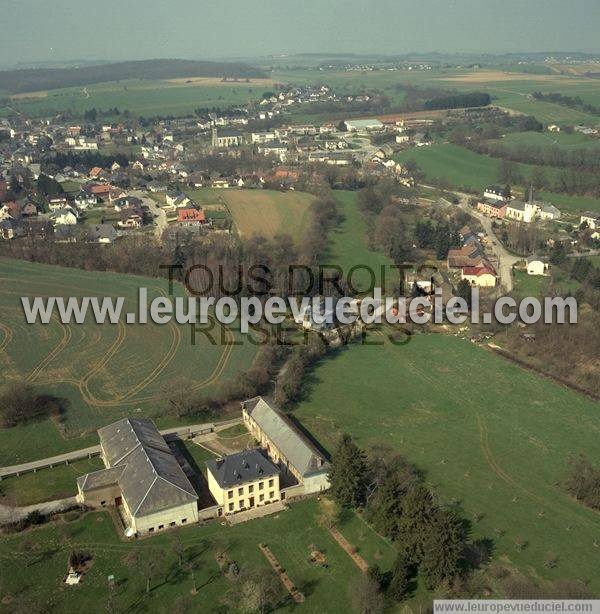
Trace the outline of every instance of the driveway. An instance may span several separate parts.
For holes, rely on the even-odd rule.
[[[78,504],[76,496],[22,507],[11,507],[0,504],[0,524],[4,524],[17,521],[25,518],[30,513],[34,511],[38,511],[43,514],[50,515],[70,508]]]
[[[147,206],[154,219],[154,233],[156,238],[160,241],[162,236],[168,225],[166,213],[157,203],[144,192],[140,191],[133,191],[132,195],[142,200],[144,206]]]
[[[496,265],[497,271],[500,277],[500,289],[507,293],[511,292],[513,288],[512,266],[516,263],[525,259],[520,256],[516,256],[508,251],[496,237],[493,231],[492,224],[492,219],[476,211],[469,206],[469,201],[473,196],[465,193],[447,190],[446,191],[455,195],[459,200],[458,206],[480,222],[488,238],[487,248],[492,252],[496,261]],[[427,188],[436,189],[435,186],[430,186],[422,184],[422,186]]]

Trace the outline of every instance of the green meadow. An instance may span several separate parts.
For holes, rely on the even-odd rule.
[[[0,561],[12,573],[3,575],[3,602],[12,612],[27,608],[31,611],[41,611],[42,604],[57,612],[76,610],[92,612],[105,611],[112,603],[112,611],[127,612],[150,611],[160,613],[179,611],[227,612],[222,597],[235,589],[238,577],[227,578],[221,571],[216,558],[222,552],[229,563],[235,563],[242,573],[262,571],[274,574],[258,546],[265,542],[294,583],[305,596],[304,604],[294,604],[284,589],[277,612],[329,612],[352,611],[351,594],[359,582],[362,573],[348,555],[319,523],[319,503],[313,499],[291,505],[290,509],[272,516],[233,526],[222,526],[219,522],[183,528],[140,541],[122,541],[110,515],[104,512],[81,515],[71,513],[44,526],[20,534],[0,536]],[[378,563],[384,569],[389,569],[394,559],[394,549],[351,514],[339,527],[349,540],[356,539],[357,552],[371,564]],[[80,585],[68,587],[61,583],[67,571],[69,556],[72,549],[92,554],[92,562]],[[325,558],[325,567],[312,563],[310,556],[317,549]],[[150,574],[150,593],[146,592],[147,562],[154,564]],[[177,548],[183,549],[184,566],[179,566]],[[114,575],[114,589],[109,590],[107,578]],[[191,594],[195,584],[198,593]],[[194,569],[193,581],[189,564]]]
[[[325,263],[341,267],[346,280],[353,267],[360,267],[352,275],[352,282],[356,289],[365,293],[373,283],[370,271],[374,273],[374,287],[381,286],[382,279],[392,280],[391,271],[392,262],[379,252],[370,250],[367,244],[366,234],[365,219],[358,207],[356,192],[342,191],[334,191],[338,204],[339,210],[343,217],[342,223],[329,234],[329,248],[325,258]],[[381,272],[383,266],[385,268],[383,276]]]
[[[143,116],[168,115],[180,116],[192,114],[197,108],[224,108],[234,105],[241,105],[259,98],[270,85],[262,83],[233,83],[223,84],[217,79],[210,79],[202,84],[145,80],[136,80],[96,84],[81,88],[66,88],[40,93],[38,97],[31,96],[10,100],[9,106],[0,110],[0,114],[8,113],[12,109],[29,116],[47,116],[67,111],[81,113],[92,108],[107,110],[116,107],[122,112],[126,109],[133,114]]]
[[[549,580],[563,578],[588,580],[591,591],[600,592],[600,578],[597,573],[598,552],[593,543],[597,538],[599,514],[569,497],[560,486],[568,471],[568,457],[584,453],[596,459],[600,429],[600,405],[550,381],[539,377],[464,339],[436,334],[417,335],[403,346],[394,345],[376,333],[368,341],[383,345],[352,345],[336,357],[317,366],[308,378],[306,394],[293,413],[330,452],[343,432],[351,433],[367,451],[388,456],[400,453],[424,472],[427,482],[438,491],[443,502],[457,507],[472,524],[472,537],[487,537],[494,541],[494,558],[530,575]],[[550,570],[544,562],[553,555],[559,562]],[[526,542],[522,550],[516,544]]]
[[[501,160],[473,152],[460,146],[448,143],[443,143],[419,148],[413,148],[396,155],[394,159],[400,162],[415,161],[425,174],[425,181],[434,184],[438,183],[451,188],[473,192],[481,192],[485,187],[497,183]],[[600,199],[547,192],[539,192],[537,196],[554,204],[562,210],[573,213],[584,210],[600,210]],[[515,164],[524,178],[530,177],[534,167],[527,164]],[[545,175],[550,178],[559,174],[561,169],[550,167],[544,167]]]
[[[3,283],[0,289],[0,362],[5,380],[23,381],[46,394],[54,394],[64,401],[65,412],[60,420],[47,420],[0,431],[0,465],[6,465],[29,461],[97,443],[95,429],[131,413],[155,417],[161,426],[171,426],[177,419],[168,416],[164,388],[182,381],[193,390],[210,391],[250,366],[257,349],[234,330],[218,326],[192,337],[191,325],[167,324],[125,324],[125,313],[138,311],[137,300],[139,288],[147,287],[149,300],[169,293],[167,280],[56,267],[0,258],[0,277]],[[54,317],[49,325],[30,325],[25,322],[20,300],[22,296],[124,297],[125,301],[119,324],[96,324],[89,315],[84,324],[63,325]],[[184,297],[184,288],[174,285],[174,295]]]

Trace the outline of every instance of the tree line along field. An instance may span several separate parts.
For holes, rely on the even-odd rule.
[[[235,346],[230,343],[244,340],[235,330],[217,326],[209,333],[196,335],[196,346],[191,343],[191,325],[124,324],[125,314],[130,311],[137,312],[137,296],[139,287],[147,287],[149,299],[168,294],[168,283],[163,280],[124,275],[86,271],[1,259],[0,276],[2,283],[0,290],[0,361],[5,381],[18,380],[33,385],[42,392],[65,399],[65,412],[59,424],[50,419],[0,431],[0,465],[15,464],[95,444],[97,428],[131,413],[158,417],[164,411],[165,386],[178,382],[200,392],[210,390],[248,367],[252,362],[256,347],[246,342]],[[62,325],[55,316],[49,325],[29,325],[25,322],[20,296],[124,297],[125,301],[119,325],[96,325],[89,315],[84,324]],[[175,284],[175,296],[184,296],[184,289]],[[159,426],[176,419],[167,417],[158,420]]]
[[[343,431],[353,435],[368,452],[389,456],[399,453],[425,472],[427,482],[439,492],[446,503],[456,505],[472,523],[472,536],[493,539],[493,558],[534,576],[551,580],[563,578],[588,580],[590,591],[600,591],[600,578],[597,573],[598,550],[597,543],[598,512],[585,507],[562,491],[561,484],[568,472],[568,456],[583,454],[597,458],[600,417],[597,403],[525,370],[483,348],[454,337],[432,334],[415,336],[407,345],[349,346],[334,360],[323,362],[313,372],[305,397],[293,413],[330,451]],[[557,566],[551,570],[543,563],[550,557],[557,557]],[[380,334],[371,335],[370,342],[383,341]],[[527,542],[522,550],[516,545],[519,541]]]
[[[293,191],[283,192],[271,190],[250,190],[201,188],[194,190],[186,190],[187,194],[199,204],[206,207],[209,213],[211,205],[220,205],[225,208],[230,215],[240,236],[247,238],[256,235],[261,235],[267,238],[271,238],[279,234],[287,234],[297,241],[301,240],[310,222],[310,207],[316,200],[314,196],[306,193]]]
[[[365,219],[358,207],[357,192],[335,190],[334,194],[338,204],[338,209],[343,218],[341,223],[330,233],[328,249],[325,259],[325,263],[341,267],[345,279],[353,267],[365,267],[375,275],[375,286],[381,287],[382,278],[390,274],[392,262],[379,252],[370,250],[367,244],[365,233]],[[352,276],[352,282],[358,291],[366,292],[372,283],[372,279],[368,271],[364,268],[358,270]],[[384,276],[381,275],[381,266],[386,267]]]
[[[582,111],[543,101],[530,100],[529,96],[533,91],[552,92],[581,97],[587,103],[600,105],[600,81],[580,75],[536,74],[491,69],[471,70],[452,68],[423,71],[395,71],[381,70],[365,71],[274,70],[271,79],[253,79],[224,83],[219,79],[168,79],[160,80],[144,79],[121,81],[35,92],[10,97],[0,112],[5,115],[16,111],[31,116],[44,116],[69,111],[80,113],[93,107],[103,109],[117,107],[121,110],[127,109],[133,114],[149,116],[160,115],[183,116],[203,107],[225,107],[244,104],[256,100],[275,83],[302,84],[328,83],[339,95],[360,93],[363,89],[379,90],[389,97],[393,105],[400,105],[404,100],[403,86],[430,87],[463,91],[485,91],[493,97],[493,103],[517,112],[535,115],[541,121],[549,123],[598,123],[598,117]]]
[[[425,147],[410,149],[396,155],[394,159],[400,162],[415,161],[425,174],[425,181],[436,182],[440,181],[455,189],[465,189],[476,192],[482,192],[485,187],[497,183],[501,160],[474,152],[460,146],[448,143],[442,143]],[[541,192],[537,196],[551,202],[565,212],[576,213],[583,210],[600,211],[600,200],[587,197],[582,197],[546,192]],[[524,178],[531,177],[534,165],[515,163],[516,167]],[[549,179],[560,174],[561,169],[544,166],[544,172]]]
[[[201,80],[188,79],[184,80],[135,80],[104,83],[87,86],[44,91],[9,98],[4,108],[0,108],[1,116],[16,111],[32,117],[45,116],[69,111],[80,114],[92,108],[107,110],[116,107],[121,111],[128,110],[133,114],[148,117],[160,115],[183,116],[193,114],[195,109],[218,107],[225,108],[235,105],[242,105],[260,98],[263,92],[272,88],[272,81],[260,79],[225,83],[218,79],[209,79]]]
[[[600,105],[600,80],[579,75],[537,74],[486,68],[469,70],[462,68],[433,68],[432,70],[392,71],[387,70],[355,71],[281,70],[275,70],[272,75],[275,80],[290,83],[327,83],[341,94],[357,93],[364,89],[379,89],[395,104],[400,104],[403,99],[402,86],[407,85],[415,87],[487,92],[493,98],[492,103],[518,112],[533,115],[543,122],[563,124],[584,123],[598,124],[598,116],[552,103],[532,100],[528,97],[533,91],[555,92],[571,96],[579,96],[587,103]]]
[[[43,603],[55,611],[67,611],[76,607],[80,610],[94,612],[106,609],[109,596],[106,577],[113,574],[116,579],[111,601],[114,611],[152,611],[166,614],[185,604],[187,611],[219,611],[223,596],[240,582],[237,578],[228,579],[221,573],[216,557],[224,551],[228,561],[236,563],[242,573],[261,571],[275,575],[257,545],[266,543],[296,586],[302,591],[306,599],[302,604],[294,604],[289,596],[277,610],[283,612],[352,611],[352,590],[359,584],[362,573],[349,556],[320,525],[318,502],[313,499],[291,505],[290,509],[273,516],[225,527],[216,522],[201,526],[192,526],[160,534],[142,542],[121,541],[107,512],[90,513],[78,518],[73,514],[29,532],[0,536],[0,558],[13,572],[3,575],[3,594],[11,596],[7,607],[17,610],[28,604],[30,611],[39,611]],[[348,540],[356,540],[357,552],[371,564],[378,563],[385,571],[390,569],[394,559],[394,549],[351,513],[339,527]],[[70,551],[75,550],[92,553],[92,565],[80,586],[63,589],[62,580],[66,572]],[[194,585],[189,568],[178,564],[177,542],[183,547],[184,561],[193,561],[197,595],[190,594]],[[309,558],[315,548],[325,556],[326,567],[314,564]],[[146,566],[149,561],[153,563],[150,583],[151,591],[146,593]]]

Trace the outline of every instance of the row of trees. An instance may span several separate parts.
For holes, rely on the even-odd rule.
[[[105,110],[98,108],[98,109],[94,107],[83,112],[83,119],[90,122],[96,122],[98,118],[107,117],[119,117],[122,113],[124,117],[130,117],[130,111],[128,110],[121,111],[117,106]]]
[[[450,249],[460,247],[461,243],[460,235],[457,228],[453,228],[449,223],[439,221],[435,223],[431,220],[418,220],[415,226],[414,233],[415,242],[417,247],[425,249],[432,249],[436,251],[436,258],[443,261],[447,256]]]
[[[600,147],[583,147],[575,149],[567,149],[554,145],[547,145],[543,146],[526,144],[520,144],[516,146],[510,146],[494,140],[482,140],[468,143],[469,148],[479,153],[497,158],[507,159],[515,162],[553,167],[568,168],[581,172],[594,172],[600,169]]]
[[[437,97],[427,100],[423,105],[425,110],[452,109],[475,107],[482,107],[487,106],[492,102],[489,94],[482,92],[473,92],[471,93],[456,93]]]
[[[534,100],[557,104],[582,111],[594,115],[600,115],[600,108],[584,101],[581,97],[577,96],[573,97],[554,92],[544,93],[537,91],[531,95]]]
[[[409,589],[411,579],[419,572],[431,589],[445,582],[449,582],[463,573],[467,535],[464,521],[453,511],[438,504],[433,493],[425,487],[418,472],[402,458],[398,457],[387,463],[380,459],[369,461],[364,451],[360,449],[349,435],[342,435],[332,458],[332,469],[329,477],[331,484],[331,497],[343,508],[364,509],[366,519],[381,534],[393,541],[399,552],[391,574],[382,574],[378,569],[372,570],[372,575],[391,598],[398,602],[405,597]]]
[[[594,466],[586,456],[582,455],[570,460],[570,471],[564,486],[567,492],[590,508],[600,511],[600,468]]]
[[[501,158],[498,169],[497,180],[502,183],[526,185],[532,185],[536,189],[572,195],[580,195],[596,197],[600,196],[600,182],[595,174],[570,168],[557,172],[553,172],[550,176],[541,166],[535,166],[528,175],[524,174],[517,163],[507,158]]]
[[[60,419],[63,409],[63,401],[53,396],[38,393],[32,387],[21,382],[12,382],[4,385],[0,391],[0,427],[9,428],[50,417]]]
[[[384,179],[375,184],[371,184],[359,191],[358,196],[358,204],[364,218],[367,228],[367,238],[371,249],[382,252],[396,264],[400,264],[410,259],[412,251],[412,245],[409,239],[401,208],[397,203],[398,198],[409,198],[413,195],[413,191],[400,185],[392,179]]]

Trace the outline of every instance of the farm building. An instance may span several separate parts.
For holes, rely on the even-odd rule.
[[[527,259],[527,271],[528,275],[543,275],[547,274],[548,270],[548,263],[544,260],[536,256],[532,256]]]
[[[504,201],[510,199],[510,192],[505,188],[497,186],[488,186],[484,191],[484,198],[492,200]]]
[[[270,402],[260,396],[242,402],[242,412],[244,423],[250,432],[266,452],[271,460],[280,468],[284,477],[286,473],[291,475],[301,486],[302,495],[326,490],[329,486],[328,474],[330,467],[324,456],[308,438],[281,412]]]
[[[363,131],[374,131],[381,130],[385,127],[382,122],[376,119],[358,119],[354,120],[346,120],[344,124],[348,132]]]
[[[477,210],[489,216],[501,219],[505,216],[508,203],[504,201],[496,199],[487,199],[481,200],[477,203]]]
[[[496,284],[496,275],[494,270],[486,266],[479,267],[463,267],[461,273],[461,279],[466,280],[473,286],[482,287],[494,287]]]
[[[279,479],[280,471],[259,449],[244,451],[217,459],[212,459],[206,462],[209,490],[216,501],[223,509],[225,515],[257,507],[280,500],[281,496]]]
[[[593,229],[600,227],[600,215],[594,212],[584,212],[580,217],[580,225],[586,224],[588,228]]]
[[[98,430],[102,458],[106,468],[80,477],[77,481],[79,502],[91,507],[116,506],[126,527],[126,534],[150,534],[168,527],[198,522],[198,495],[161,434],[151,420],[126,418]]]

